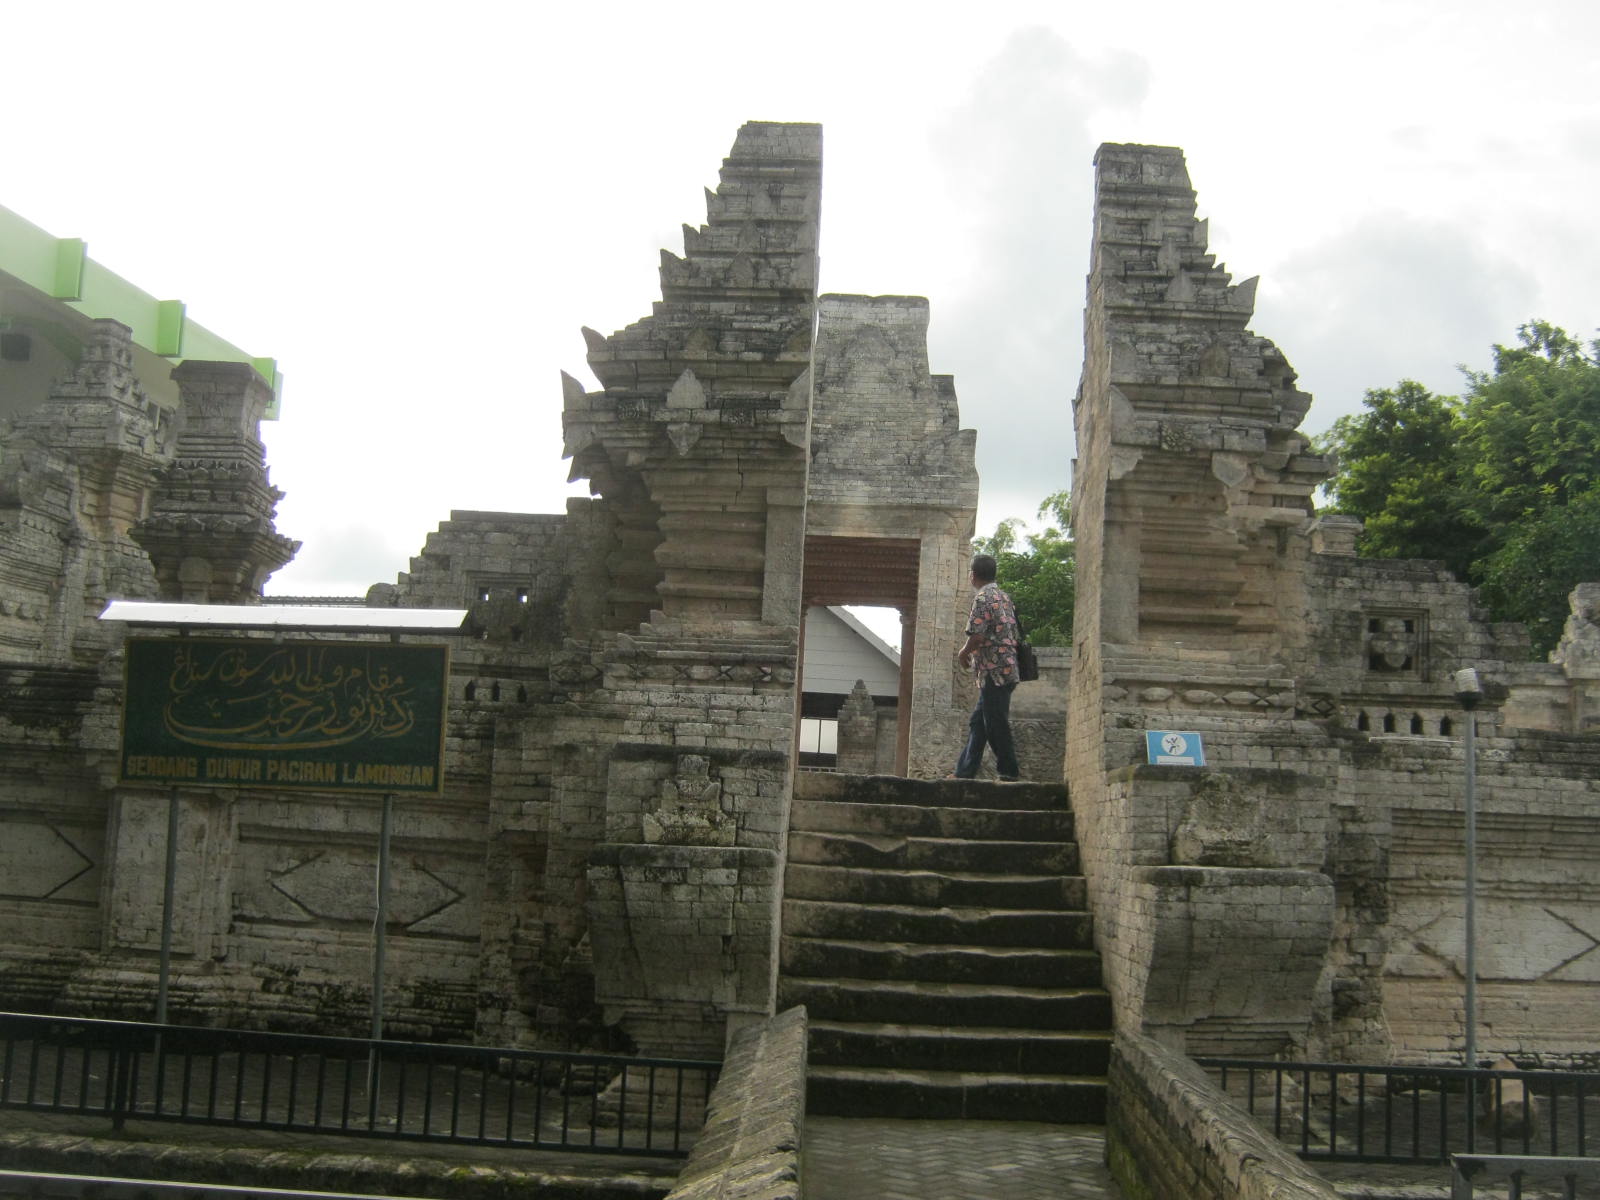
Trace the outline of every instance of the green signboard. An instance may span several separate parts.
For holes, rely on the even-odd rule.
[[[181,637],[128,639],[120,775],[125,783],[438,795],[442,789],[447,646]]]

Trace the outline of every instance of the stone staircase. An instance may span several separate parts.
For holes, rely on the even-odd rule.
[[[811,1020],[808,1110],[820,1115],[1103,1123],[1111,1024],[1110,1001],[1103,988],[1064,790],[1060,784],[1002,784],[802,773],[796,777],[783,910],[780,1005],[805,1004]]]

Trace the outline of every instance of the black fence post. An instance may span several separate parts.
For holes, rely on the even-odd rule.
[[[109,1097],[112,1127],[115,1132],[122,1132],[130,1107],[130,1095],[138,1050],[132,1039],[126,1037],[119,1040],[112,1052],[112,1076]]]

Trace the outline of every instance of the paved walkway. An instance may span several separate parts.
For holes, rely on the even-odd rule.
[[[803,1177],[807,1200],[1120,1200],[1121,1194],[1103,1164],[1105,1135],[1102,1127],[978,1121],[920,1121],[807,1116],[805,1123]]]

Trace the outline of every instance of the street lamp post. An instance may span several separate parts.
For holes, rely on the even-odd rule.
[[[1475,791],[1476,725],[1475,710],[1483,694],[1478,672],[1470,667],[1454,674],[1454,695],[1465,711],[1464,750],[1465,829],[1466,846],[1465,903],[1465,1026],[1464,1065],[1470,1069],[1476,1066],[1477,982],[1475,921],[1476,869],[1476,800]]]

